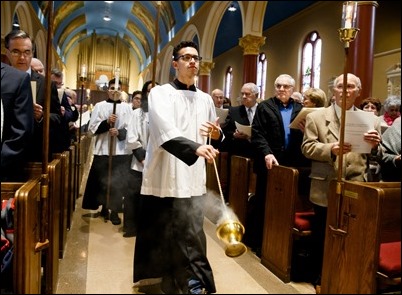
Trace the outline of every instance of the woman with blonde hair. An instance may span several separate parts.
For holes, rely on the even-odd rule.
[[[304,98],[303,101],[303,106],[306,107],[324,107],[327,99],[325,93],[322,89],[318,88],[308,88],[303,94]]]

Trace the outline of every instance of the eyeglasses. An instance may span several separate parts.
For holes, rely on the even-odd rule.
[[[186,62],[190,62],[193,58],[195,62],[200,62],[202,59],[202,57],[196,55],[184,54],[186,55],[181,55],[176,58],[176,60],[181,59]]]
[[[109,90],[113,90],[112,91],[117,89],[113,86],[109,88]],[[121,90],[121,87],[118,87],[117,90]]]
[[[281,89],[282,87],[286,90],[287,90],[293,87],[292,85],[280,84],[275,84],[275,88],[277,89]]]
[[[12,49],[14,50],[9,50],[12,56],[17,57],[21,57],[23,55],[26,57],[31,57],[33,53],[31,50],[26,50],[23,52],[22,52],[17,49]]]
[[[245,96],[248,97],[252,95],[254,93],[246,92],[242,92],[240,93],[241,97]]]

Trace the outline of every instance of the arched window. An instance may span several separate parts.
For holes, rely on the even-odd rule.
[[[303,46],[302,52],[301,79],[301,93],[311,87],[320,88],[320,77],[321,57],[322,41],[317,31],[313,31],[308,35],[304,41]]]
[[[259,88],[259,98],[261,99],[265,99],[266,80],[267,62],[266,56],[265,53],[260,53],[258,57],[257,72],[257,83],[256,83]]]
[[[233,72],[233,68],[230,66],[229,66],[226,71],[225,78],[224,93],[225,97],[231,99],[232,90]]]

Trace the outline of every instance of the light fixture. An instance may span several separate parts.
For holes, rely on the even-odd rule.
[[[230,12],[235,12],[237,9],[232,2],[230,6],[228,9]]]
[[[110,18],[111,12],[111,4],[106,1],[104,1],[108,4],[105,5],[105,13],[103,19],[103,20],[107,22],[111,21],[111,16]]]

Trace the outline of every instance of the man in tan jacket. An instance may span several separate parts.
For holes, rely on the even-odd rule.
[[[327,210],[328,198],[328,192],[330,181],[337,178],[338,158],[340,151],[339,135],[340,131],[340,119],[342,111],[343,87],[347,87],[346,94],[346,110],[362,111],[353,105],[361,90],[361,82],[359,78],[352,74],[348,74],[347,79],[347,85],[343,86],[343,75],[338,76],[334,82],[334,87],[335,103],[329,107],[318,110],[307,115],[302,146],[302,153],[308,158],[312,160],[311,172],[310,176],[311,180],[310,199],[314,206],[315,218],[312,224],[313,247],[315,278],[313,282],[314,285],[320,285],[320,279],[322,266],[324,245]],[[343,162],[344,174],[342,178],[346,180],[367,181],[367,158],[370,154],[363,154],[352,152],[352,146],[349,142],[344,142],[343,147]],[[381,140],[379,119],[375,124],[375,129],[367,131],[361,135],[363,140],[371,145],[371,154],[381,156],[381,149],[378,148]]]

